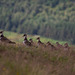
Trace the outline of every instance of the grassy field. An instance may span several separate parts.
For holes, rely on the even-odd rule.
[[[39,48],[32,47],[28,47],[21,44],[11,45],[3,43],[0,43],[0,75],[75,75],[75,46],[71,46],[71,49],[69,51],[65,51],[61,49],[57,50],[52,50],[48,48],[38,47]]]
[[[64,50],[60,48],[57,50],[53,50],[48,47],[44,48],[46,47],[29,47],[22,44],[23,39],[22,35],[24,34],[19,34],[11,32],[6,32],[8,31],[4,32],[4,35],[8,38],[12,40],[17,42],[17,44],[16,45],[12,45],[5,43],[0,42],[0,75],[75,75],[75,46],[72,45],[70,48],[70,50],[66,51],[64,51]],[[47,38],[41,37],[41,39],[43,42],[50,41],[52,42],[50,43],[54,43],[57,41]],[[37,42],[35,41],[37,36],[28,35],[28,39],[31,38],[33,38],[34,41]],[[61,42],[59,43],[63,43],[62,44],[66,42],[59,41]]]
[[[23,34],[19,34],[17,33],[5,31],[4,34],[6,37],[18,43],[22,43],[23,39],[23,36],[22,38]],[[41,41],[46,43],[46,42],[50,41],[52,43],[56,43],[57,41],[61,43],[59,44],[63,44],[68,41],[63,41],[55,40],[48,38],[43,37],[39,36],[41,37]],[[28,39],[31,38],[36,42],[36,38],[40,35],[28,35]]]

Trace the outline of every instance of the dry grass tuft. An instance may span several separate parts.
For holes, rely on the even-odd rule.
[[[21,44],[11,45],[4,43],[0,43],[0,75],[75,75],[75,46],[71,46],[70,50],[66,51],[65,51],[62,49],[54,50],[49,49],[51,48],[37,47],[39,48],[33,47],[31,47],[25,46]]]

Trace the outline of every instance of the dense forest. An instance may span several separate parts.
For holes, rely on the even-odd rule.
[[[75,41],[75,1],[73,0],[0,0],[0,29],[9,30],[7,31],[12,31],[20,33],[26,33],[35,35],[39,35],[52,38],[54,39],[63,40],[71,41],[74,45]]]

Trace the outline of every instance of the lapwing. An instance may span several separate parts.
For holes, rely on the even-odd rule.
[[[23,44],[28,45],[26,46],[31,46],[31,42],[29,42],[27,38],[27,34],[25,34],[23,35],[24,39]]]
[[[64,50],[69,50],[70,48],[67,42],[66,44],[65,42],[64,46]]]
[[[38,46],[42,46],[46,47],[46,45],[42,42],[40,41],[40,37],[37,37],[38,42]]]
[[[50,47],[52,50],[56,50],[56,47],[48,41],[46,44],[46,47]]]
[[[4,36],[3,33],[5,31],[0,31],[0,35],[1,33],[0,37],[0,41],[3,42],[12,44],[16,44],[17,43],[13,42]]]

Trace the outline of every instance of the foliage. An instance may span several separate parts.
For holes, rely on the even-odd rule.
[[[22,1],[18,0],[0,0],[0,29],[2,29],[16,32],[21,33],[37,34],[47,37],[48,37],[61,40],[67,40],[71,41],[74,40],[75,36],[75,1],[73,0],[20,0]]]

